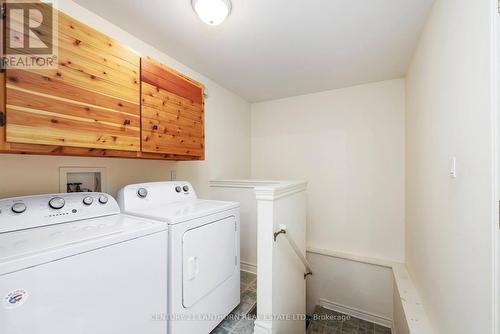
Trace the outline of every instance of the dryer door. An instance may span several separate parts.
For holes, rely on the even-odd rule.
[[[183,306],[187,308],[191,307],[198,301],[209,294],[230,277],[233,275],[238,274],[237,269],[237,229],[235,217],[232,216],[227,218],[186,231],[183,237]]]

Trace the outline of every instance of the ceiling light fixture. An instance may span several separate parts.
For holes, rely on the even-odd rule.
[[[202,21],[209,25],[219,25],[230,15],[232,7],[231,0],[191,0],[192,7]]]

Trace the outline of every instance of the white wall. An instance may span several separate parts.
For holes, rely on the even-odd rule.
[[[57,157],[46,156],[8,155],[0,154],[0,198],[28,195],[32,194],[55,193],[59,192],[59,167],[105,167],[107,176],[107,189],[110,194],[115,195],[121,187],[127,184],[140,182],[162,180],[170,180],[170,171],[177,168],[176,162],[149,161],[103,158]]]
[[[404,258],[404,189],[405,133],[404,129],[405,87],[404,80],[400,79],[260,103],[252,104],[252,177],[260,179],[291,179],[308,181],[309,215],[307,242],[309,246],[313,247],[402,262]]]
[[[71,1],[58,1],[59,8],[66,13],[127,45],[141,54],[151,56],[165,64],[174,68],[206,85],[209,96],[206,102],[205,116],[206,126],[206,160],[201,162],[180,162],[90,158],[29,156],[13,155],[0,155],[0,198],[21,195],[55,192],[59,190],[58,168],[62,166],[97,167],[107,167],[110,193],[114,194],[119,188],[128,183],[135,182],[169,180],[171,170],[177,169],[177,179],[191,180],[201,196],[208,196],[208,180],[212,178],[244,178],[250,176],[250,104],[231,92],[159,51]]]
[[[407,170],[406,196],[407,210],[407,266],[425,307],[429,318],[437,333],[448,334],[493,333],[492,321],[493,315],[492,301],[493,291],[492,246],[494,223],[493,219],[492,132],[490,101],[490,76],[494,74],[490,65],[491,15],[496,12],[492,0],[437,0],[426,25],[407,77]],[[449,179],[450,158],[457,156],[458,166],[458,179]]]

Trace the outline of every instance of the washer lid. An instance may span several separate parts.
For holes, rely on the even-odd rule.
[[[127,211],[127,213],[147,218],[163,221],[171,224],[175,224],[209,215],[239,207],[239,203],[235,202],[230,202],[210,200],[191,199],[174,202],[165,205],[151,206]]]
[[[166,229],[166,224],[161,222],[133,217],[121,214],[102,217],[62,224],[29,229],[0,234],[0,275],[32,266],[104,247],[121,242],[161,231]]]

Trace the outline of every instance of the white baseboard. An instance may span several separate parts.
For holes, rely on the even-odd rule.
[[[395,333],[393,327],[393,323],[392,319],[391,319],[378,315],[358,309],[350,307],[323,299],[320,298],[319,305],[327,309],[341,313],[360,319],[381,325],[382,326],[387,327],[393,329],[393,333]]]
[[[250,263],[242,261],[240,261],[240,269],[243,271],[249,272],[256,275],[257,273],[257,265],[255,264]]]

